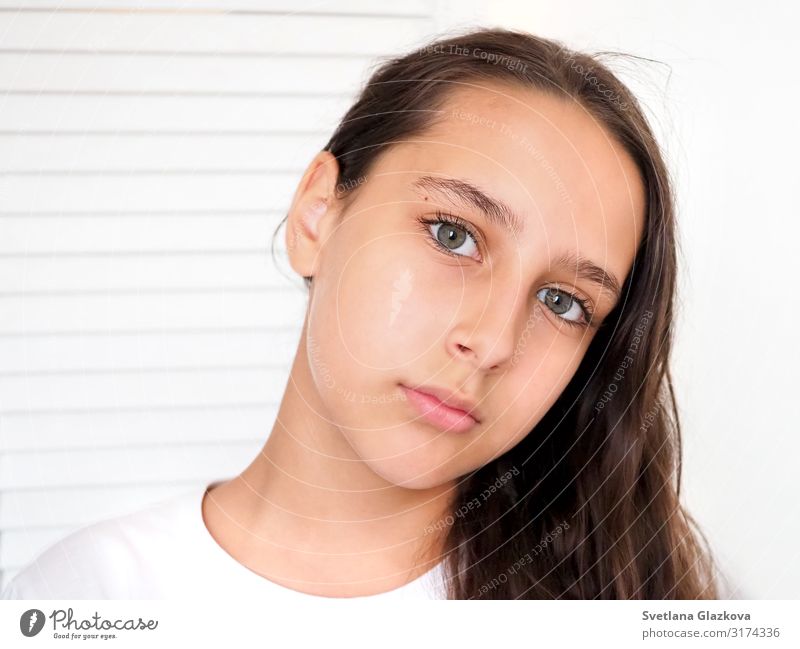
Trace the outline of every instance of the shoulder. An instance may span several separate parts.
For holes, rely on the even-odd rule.
[[[200,517],[200,502],[203,489],[194,489],[122,516],[100,521],[79,529],[47,548],[13,578],[2,593],[2,599],[117,599],[158,597],[164,570],[180,570],[182,560],[186,558],[182,549],[190,545],[195,516]]]

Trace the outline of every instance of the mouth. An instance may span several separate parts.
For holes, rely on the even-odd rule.
[[[466,411],[448,406],[435,396],[421,391],[413,389],[401,384],[403,390],[408,401],[421,417],[429,423],[444,431],[450,431],[462,433],[469,431],[480,422]]]

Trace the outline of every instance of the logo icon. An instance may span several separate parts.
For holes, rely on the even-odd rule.
[[[45,615],[41,610],[35,609],[30,609],[22,614],[20,621],[20,629],[23,635],[27,637],[31,637],[36,635],[43,629],[45,622]]]

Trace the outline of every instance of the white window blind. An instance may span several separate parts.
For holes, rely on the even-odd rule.
[[[285,261],[283,236],[276,240],[278,268],[270,255],[271,235],[284,215],[305,165],[324,144],[377,57],[406,51],[449,28],[473,22],[478,4],[411,0],[400,3],[286,1],[9,2],[0,0],[0,503],[0,587],[44,548],[83,524],[132,510],[184,488],[237,474],[251,461],[271,429],[302,325],[306,292]]]

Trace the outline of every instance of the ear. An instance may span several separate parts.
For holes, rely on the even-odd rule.
[[[286,246],[291,267],[302,277],[313,277],[317,272],[323,245],[335,226],[336,205],[334,200],[336,184],[339,172],[339,166],[335,156],[328,151],[320,151],[309,164],[297,188],[287,217],[286,232]]]

